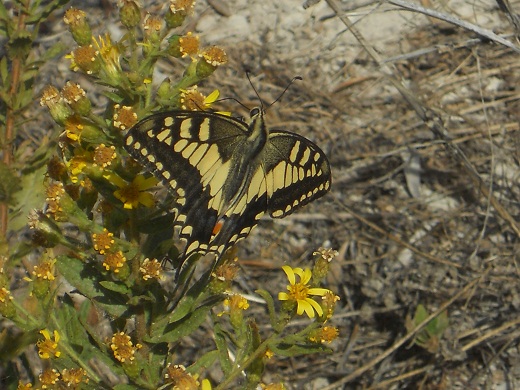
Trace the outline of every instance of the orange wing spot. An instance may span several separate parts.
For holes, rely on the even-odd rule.
[[[222,228],[224,223],[224,219],[219,219],[215,225],[212,231],[213,236],[214,235],[217,235],[220,231]]]

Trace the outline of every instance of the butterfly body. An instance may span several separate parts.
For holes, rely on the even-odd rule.
[[[247,236],[265,212],[276,218],[281,218],[291,213],[296,208],[324,195],[330,188],[331,181],[329,164],[323,152],[315,144],[303,137],[293,133],[281,130],[267,130],[261,109],[253,109],[249,123],[227,116],[207,111],[189,111],[179,110],[160,113],[149,116],[130,129],[125,137],[125,147],[131,156],[152,171],[165,185],[174,198],[173,208],[175,225],[180,226],[180,237],[186,241],[184,259],[195,252],[202,253],[213,252],[219,257],[238,240]]]

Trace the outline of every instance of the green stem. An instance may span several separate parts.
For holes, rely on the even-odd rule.
[[[248,367],[262,354],[267,350],[268,345],[279,340],[278,334],[273,334],[261,343],[255,351],[241,364],[236,364],[235,362],[235,367],[223,382],[218,385],[214,390],[222,390],[230,388],[229,386],[233,380],[237,377]]]

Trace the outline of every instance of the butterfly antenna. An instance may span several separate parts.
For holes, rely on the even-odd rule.
[[[219,99],[214,102],[221,102],[226,100],[230,100],[234,101],[240,105],[248,111],[250,111],[250,108],[237,99],[232,97],[227,97],[225,98]]]
[[[299,81],[303,80],[301,76],[295,76],[288,84],[279,96],[271,103],[266,107],[266,110],[277,102],[281,100],[281,99],[293,83],[297,80],[299,80]]]
[[[255,87],[250,77],[250,71],[246,70],[246,76],[258,99],[260,103],[260,107],[262,111],[265,111],[263,102],[258,91]]]

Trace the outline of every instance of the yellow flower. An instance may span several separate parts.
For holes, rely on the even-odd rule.
[[[289,266],[283,266],[282,268],[286,274],[290,284],[287,287],[288,293],[284,292],[279,292],[278,299],[282,301],[292,301],[297,304],[297,314],[301,315],[305,312],[309,318],[314,318],[316,313],[321,317],[323,314],[323,310],[319,303],[309,297],[310,295],[323,296],[330,290],[322,288],[311,288],[308,284],[312,276],[311,270],[307,268],[304,270],[301,268],[293,268]],[[296,276],[299,276],[299,281],[296,281]]]
[[[193,111],[210,109],[212,104],[217,100],[220,94],[219,90],[215,90],[209,95],[207,97],[198,91],[198,90],[196,85],[192,87],[187,89],[181,89],[181,99],[180,97],[181,104],[181,108],[185,110],[193,110]]]
[[[55,265],[56,261],[56,259],[48,259],[43,261],[38,265],[34,265],[32,273],[36,278],[43,280],[47,280],[52,281],[55,279],[54,272]]]
[[[24,384],[22,381],[19,381],[17,388],[17,390],[29,390],[33,388],[32,382],[31,384],[30,382]]]
[[[120,332],[113,335],[110,346],[114,354],[114,357],[119,361],[123,363],[126,361],[131,361],[135,360],[135,356],[134,356],[138,349],[142,348],[142,344],[137,344],[134,346],[132,342],[130,337],[123,332]]]
[[[105,37],[99,36],[97,40],[94,37],[93,40],[98,52],[106,73],[110,81],[116,84],[121,80],[121,76],[122,70],[120,63],[120,51],[117,45],[112,43],[110,35],[106,32]]]
[[[140,271],[143,275],[142,278],[146,281],[153,278],[160,279],[162,274],[162,266],[160,262],[156,259],[152,259],[146,258],[143,262],[140,267]]]
[[[147,190],[155,186],[159,181],[154,177],[145,178],[143,175],[137,175],[131,183],[125,183],[122,179],[115,175],[109,175],[109,180],[120,188],[113,193],[115,197],[124,203],[124,209],[133,209],[137,208],[139,204],[143,204],[146,207],[152,207],[154,204],[154,198]]]
[[[189,56],[194,60],[197,56],[199,52],[199,36],[193,36],[192,32],[188,32],[185,36],[180,37],[179,42],[180,47],[179,47],[181,54],[183,58]]]
[[[115,151],[115,147],[113,145],[107,146],[104,144],[100,144],[95,148],[93,156],[94,165],[102,166],[102,168],[106,168],[116,159],[117,155]]]
[[[103,265],[107,271],[111,270],[115,273],[119,273],[120,269],[124,266],[127,260],[125,256],[123,255],[122,251],[118,251],[114,253],[105,253],[104,258]]]
[[[165,383],[173,385],[173,389],[196,390],[199,388],[199,383],[196,378],[196,377],[186,371],[186,368],[182,365],[176,365],[168,364],[165,374]]]
[[[65,368],[62,372],[62,380],[68,387],[75,388],[79,388],[75,385],[78,385],[83,382],[84,383],[88,383],[89,379],[86,372],[83,368],[73,368],[69,370]]]
[[[338,337],[339,333],[337,327],[331,326],[324,326],[324,327],[316,329],[309,334],[309,340],[315,343],[329,344]]]
[[[131,128],[137,121],[137,115],[131,106],[121,106],[117,103],[114,107],[113,122],[115,127],[121,130],[125,130]]]
[[[93,233],[92,236],[93,246],[95,250],[101,254],[105,254],[107,250],[111,249],[112,246],[115,242],[114,238],[114,234],[110,232],[105,228],[103,228],[103,232],[98,234],[99,233]]]
[[[59,379],[60,375],[60,373],[55,369],[46,369],[40,374],[38,378],[39,378],[41,384],[41,388],[44,389],[52,388],[54,389]]]
[[[57,350],[58,344],[60,338],[58,333],[55,329],[54,334],[54,340],[52,340],[49,332],[46,328],[40,331],[40,332],[44,337],[46,339],[37,341],[37,346],[39,350],[38,353],[41,359],[49,359],[52,355],[57,358],[61,355],[61,352]]]

